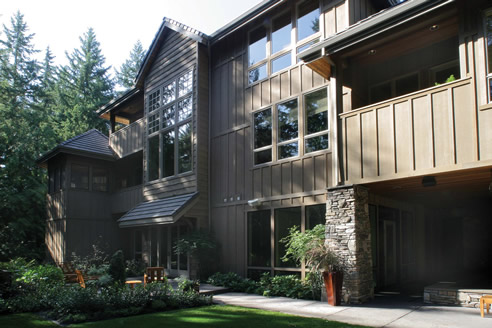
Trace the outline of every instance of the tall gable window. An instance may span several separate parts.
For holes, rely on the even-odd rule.
[[[254,159],[254,165],[266,163],[276,160],[281,160],[317,151],[325,150],[329,149],[328,93],[326,87],[315,91],[304,94],[303,97],[292,99],[275,104],[273,113],[271,108],[262,109],[253,113]],[[302,123],[298,122],[302,117]],[[300,129],[301,125],[305,129]]]
[[[319,1],[315,0],[310,0],[302,3],[293,10],[284,12],[267,23],[254,29],[249,33],[248,54],[248,82],[251,84],[264,79],[285,69],[295,63],[295,55],[303,49],[319,41],[319,20],[320,14]]]
[[[192,171],[192,136],[193,92],[194,72],[191,70],[169,82],[157,90],[151,93],[147,98],[148,119],[147,124],[148,137],[147,168],[147,176],[149,181],[165,178]]]
[[[487,14],[485,23],[487,47],[487,68],[488,66],[487,75],[488,100],[488,101],[492,103],[492,9],[490,10],[489,10]]]

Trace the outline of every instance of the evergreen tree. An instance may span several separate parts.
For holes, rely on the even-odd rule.
[[[59,75],[59,81],[57,87],[58,91],[57,126],[57,134],[61,141],[82,133],[92,128],[96,128],[106,134],[108,130],[106,123],[97,116],[96,111],[103,105],[111,100],[113,96],[113,82],[110,78],[108,72],[110,68],[105,66],[105,57],[101,54],[100,46],[93,29],[89,28],[87,32],[80,38],[80,47],[76,49],[70,54],[66,54],[69,64],[61,68]]]
[[[121,65],[119,70],[116,70],[116,77],[118,85],[119,86],[124,89],[127,90],[134,86],[134,81],[136,77],[145,56],[145,52],[139,39],[134,45],[131,51],[128,59]]]
[[[39,92],[39,63],[31,57],[37,53],[32,43],[33,34],[28,34],[28,28],[21,13],[17,12],[12,18],[10,27],[3,26],[4,32],[0,39],[0,260],[5,260],[15,256],[24,256],[32,258],[41,258],[44,252],[41,247],[44,237],[45,207],[45,194],[46,190],[45,177],[43,170],[37,167],[35,162],[42,152],[47,150],[48,144],[40,143],[42,139],[42,130],[38,128],[44,117],[43,112],[36,105]]]

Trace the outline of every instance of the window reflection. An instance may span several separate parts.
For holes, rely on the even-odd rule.
[[[321,89],[305,96],[306,118],[306,134],[314,133],[328,129],[328,117],[327,94],[327,89]]]
[[[248,72],[249,80],[249,84],[253,83],[260,80],[265,79],[267,76],[267,68],[266,64],[263,64],[253,69]]]
[[[305,4],[299,5],[299,14],[297,22],[297,40],[299,41],[304,39],[311,35],[319,32],[319,14],[320,16],[318,1],[312,1]]]
[[[277,104],[278,126],[278,141],[280,142],[287,141],[298,137],[298,111],[297,98],[283,103],[278,105]]]
[[[279,51],[289,46],[291,42],[291,26],[290,13],[289,15],[285,15],[273,21],[272,32],[272,55]]]
[[[272,141],[271,115],[271,108],[258,112],[254,114],[254,127],[255,131],[254,136],[254,148],[261,148],[266,146],[271,145]]]
[[[261,27],[252,32],[250,35],[250,43],[248,49],[249,66],[253,65],[257,63],[266,58],[266,43],[267,41],[265,28]]]
[[[186,172],[191,171],[191,156],[192,152],[191,145],[191,123],[187,123],[179,126],[178,139],[178,173],[182,173]]]

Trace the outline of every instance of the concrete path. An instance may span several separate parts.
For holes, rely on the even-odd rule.
[[[375,300],[366,304],[333,307],[323,302],[304,300],[299,300],[282,297],[265,297],[257,295],[241,293],[227,293],[214,296],[214,302],[221,304],[227,304],[273,311],[309,317],[313,317],[353,324],[375,327],[421,328],[454,327],[492,328],[492,313],[481,318],[479,308],[469,308],[449,306],[440,306],[424,304],[420,301],[408,302],[385,298]]]

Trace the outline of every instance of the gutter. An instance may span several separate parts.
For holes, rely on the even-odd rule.
[[[305,62],[309,62],[318,59],[324,50],[326,56],[340,51],[381,33],[400,25],[434,10],[454,2],[454,0],[412,0],[402,3],[396,6],[380,12],[350,27],[345,30],[326,39],[300,53],[297,58]]]

